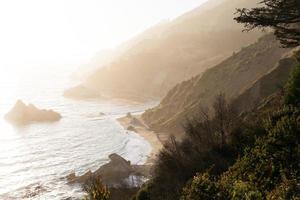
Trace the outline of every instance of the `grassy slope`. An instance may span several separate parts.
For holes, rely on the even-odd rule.
[[[205,107],[210,107],[213,100],[216,95],[222,92],[226,93],[227,99],[232,100],[240,96],[240,100],[236,100],[239,106],[240,111],[246,108],[250,108],[262,99],[277,90],[287,78],[289,69],[293,62],[296,62],[294,58],[289,58],[281,59],[291,50],[279,48],[279,45],[271,34],[263,37],[257,42],[243,49],[218,65],[208,70],[201,76],[197,76],[174,87],[161,102],[159,106],[144,112],[143,117],[148,124],[155,130],[177,133],[181,133],[181,123],[185,120],[187,116],[191,116],[200,106]],[[243,104],[243,99],[247,99],[247,105]]]

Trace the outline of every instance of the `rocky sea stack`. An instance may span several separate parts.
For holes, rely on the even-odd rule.
[[[12,109],[5,115],[5,119],[10,122],[16,124],[27,124],[33,122],[51,122],[58,121],[61,119],[61,115],[55,111],[51,110],[40,109],[31,104],[26,105],[25,103],[20,100],[18,100]]]

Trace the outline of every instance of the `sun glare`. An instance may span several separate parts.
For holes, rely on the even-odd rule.
[[[0,68],[4,69],[11,66],[17,66],[22,67],[34,65],[64,65],[69,64],[78,65],[89,60],[94,54],[102,49],[109,48],[113,48],[140,32],[144,31],[146,28],[154,25],[165,19],[173,18],[205,1],[205,0],[174,1],[168,0],[161,1],[157,0],[151,1],[129,0],[125,1],[113,0],[83,0],[11,0],[9,1],[0,1],[0,22],[1,26],[0,37]]]
[[[300,147],[299,126],[300,112],[300,58],[300,35],[299,0],[0,0],[0,200],[19,199],[37,200],[60,199],[166,199],[243,199],[247,197],[254,199],[284,199],[300,195]],[[254,30],[245,32],[245,26]]]

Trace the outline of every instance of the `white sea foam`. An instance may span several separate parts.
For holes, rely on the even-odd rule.
[[[116,118],[129,112],[142,111],[151,105],[129,105],[106,102],[101,102],[91,101],[87,102],[70,100],[62,97],[63,88],[66,88],[65,80],[67,76],[61,74],[52,79],[44,78],[40,76],[37,78],[32,77],[22,80],[22,84],[18,84],[18,88],[3,82],[0,83],[0,93],[5,97],[4,91],[14,91],[13,95],[8,96],[4,99],[0,99],[0,126],[1,130],[0,135],[0,199],[63,199],[69,197],[78,198],[82,196],[82,192],[80,188],[75,186],[68,186],[64,177],[73,171],[77,174],[82,174],[89,170],[93,171],[97,169],[108,161],[108,156],[112,153],[117,153],[135,164],[141,164],[145,162],[147,157],[151,150],[150,144],[137,134],[124,130],[116,120]],[[33,124],[21,127],[12,127],[3,120],[2,117],[18,98],[42,108],[53,109],[61,113],[63,117],[61,121],[54,123]],[[99,116],[100,112],[105,113],[105,116]]]

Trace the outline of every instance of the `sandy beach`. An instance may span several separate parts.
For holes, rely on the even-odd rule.
[[[148,126],[145,124],[141,118],[141,116],[133,116],[129,115],[131,116],[127,116],[117,119],[122,126],[127,130],[136,132],[138,134],[144,138],[149,142],[152,147],[152,151],[147,160],[146,165],[152,165],[154,162],[156,158],[156,156],[162,148],[163,147],[162,143],[159,139],[158,134],[153,131],[149,130]]]

